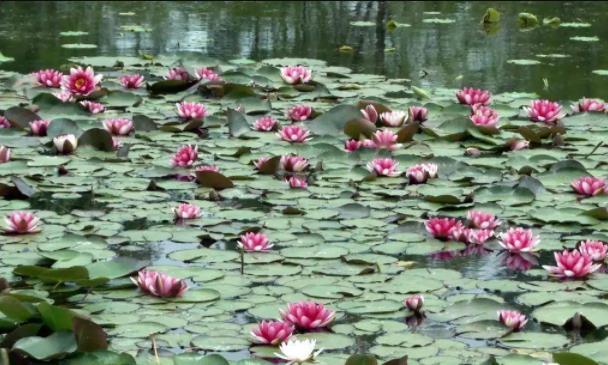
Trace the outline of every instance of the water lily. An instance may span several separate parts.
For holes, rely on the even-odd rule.
[[[138,89],[144,82],[144,76],[139,74],[134,74],[130,75],[124,75],[119,78],[119,80],[122,86],[127,89]]]
[[[543,268],[548,271],[550,275],[563,279],[567,279],[574,278],[581,279],[586,277],[600,268],[602,264],[594,264],[592,257],[577,250],[565,250],[562,252],[555,252],[554,256],[557,266],[552,266],[544,265]]]
[[[399,163],[391,158],[378,158],[371,161],[367,164],[367,170],[379,177],[383,176],[386,177],[391,177],[396,176],[400,173],[397,170]]]
[[[377,111],[374,106],[375,105],[369,104],[365,107],[366,108],[360,110],[364,118],[370,122],[375,124],[377,121],[379,117],[379,115]]]
[[[427,120],[428,110],[427,108],[420,106],[410,106],[408,110],[409,120],[416,122],[421,123]]]
[[[327,327],[335,318],[335,311],[326,308],[323,304],[312,301],[301,301],[303,302],[292,303],[288,304],[287,309],[280,309],[280,312],[283,319],[293,324],[298,328],[304,330],[309,330]]]
[[[494,230],[490,229],[483,229],[465,228],[465,234],[464,232],[466,243],[477,245],[482,245],[494,236]]]
[[[485,90],[465,87],[457,92],[456,95],[457,99],[460,104],[470,105],[471,106],[479,104],[484,105],[489,105],[491,101],[491,95],[489,91]]]
[[[283,155],[280,160],[280,166],[282,170],[289,172],[301,172],[305,170],[309,165],[309,163],[307,159],[303,157],[295,155]]]
[[[11,149],[3,145],[0,145],[0,163],[5,163],[10,161],[11,155]]]
[[[184,101],[176,104],[178,116],[184,120],[200,120],[204,119],[207,115],[207,109],[205,105],[200,103],[194,102],[190,102]]]
[[[171,161],[171,165],[174,167],[191,167],[198,157],[198,147],[191,145],[184,145],[178,149],[174,156],[172,156]]]
[[[344,146],[344,150],[347,152],[352,152],[356,151],[362,147],[362,142],[355,139],[348,139],[350,140],[346,140]]]
[[[132,120],[124,118],[119,118],[115,119],[110,119],[103,121],[104,129],[114,136],[126,136],[130,134],[134,129]]]
[[[170,80],[179,80],[186,81],[190,80],[190,75],[186,69],[182,67],[173,67],[168,70],[168,73],[165,79]]]
[[[63,90],[62,91],[52,94],[63,103],[73,102],[74,100],[74,96],[71,92]]]
[[[11,128],[12,125],[11,124],[9,120],[3,116],[0,115],[0,129],[5,128]]]
[[[62,89],[74,95],[87,96],[96,90],[103,77],[101,74],[95,75],[93,68],[87,66],[84,70],[81,66],[76,68],[70,68],[70,75],[65,75],[62,80]]]
[[[502,310],[498,312],[498,320],[505,326],[510,330],[514,332],[520,331],[525,325],[528,321],[526,316],[520,312],[515,310]]]
[[[499,116],[497,112],[493,109],[485,106],[478,106],[473,108],[473,111],[470,117],[469,117],[473,124],[477,126],[486,127],[496,127],[499,122]]]
[[[277,134],[282,140],[292,143],[303,143],[310,140],[310,132],[306,128],[295,125],[288,125],[281,128]]]
[[[598,262],[603,262],[607,256],[608,250],[608,244],[601,241],[593,240],[587,240],[580,243],[578,250],[584,255],[590,257],[593,261]]]
[[[577,104],[572,106],[572,110],[575,112],[605,112],[608,108],[603,100],[600,99],[582,98]]]
[[[499,235],[499,244],[505,249],[512,253],[520,253],[532,251],[540,242],[540,237],[535,235],[531,229],[526,229],[519,227],[511,228]]]
[[[264,164],[265,165],[270,159],[270,157],[264,156],[257,159],[257,160],[253,162],[254,165],[257,170],[260,170]]]
[[[398,127],[406,121],[408,116],[406,112],[397,110],[395,111],[385,112],[380,114],[380,118],[384,125],[391,127]]]
[[[138,274],[137,278],[131,278],[132,282],[139,287],[140,290],[146,294],[157,297],[170,298],[182,296],[188,289],[187,283],[184,280],[172,277],[163,273],[155,272],[154,271],[140,270]]]
[[[547,100],[542,100],[538,99],[532,101],[529,106],[523,108],[526,112],[530,120],[534,122],[542,122],[546,124],[553,125],[560,119],[565,118],[566,113],[558,103]]]
[[[118,150],[123,145],[121,140],[118,137],[112,136],[112,149],[114,150]]]
[[[240,236],[238,243],[238,247],[244,251],[253,252],[266,251],[270,250],[273,246],[269,241],[268,237],[264,233],[248,232]]]
[[[482,229],[494,229],[502,223],[498,220],[494,214],[487,212],[476,210],[471,210],[467,212],[467,219],[470,226],[475,228]]]
[[[102,112],[106,110],[104,105],[100,103],[87,100],[85,100],[80,102],[81,105],[88,111],[92,114],[97,114]]]
[[[411,311],[415,313],[420,313],[424,303],[424,298],[422,295],[416,294],[409,297],[404,300],[404,305]]]
[[[428,233],[429,233],[434,237],[440,239],[447,239],[451,238],[453,230],[462,227],[462,223],[458,220],[454,218],[440,217],[433,217],[425,221],[425,227]]]
[[[289,185],[291,189],[305,189],[308,187],[308,183],[306,178],[295,176],[291,176],[285,179]]]
[[[196,76],[199,80],[216,81],[220,81],[221,77],[214,70],[210,68],[203,67],[195,71]]]
[[[279,348],[281,352],[279,353],[275,353],[275,356],[279,358],[287,361],[287,365],[300,365],[306,362],[313,361],[322,351],[321,349],[315,352],[316,340],[312,339],[299,340],[295,338],[291,338],[281,344]]]
[[[5,219],[6,226],[4,232],[10,234],[23,234],[34,233],[39,232],[39,218],[32,213],[24,211],[15,211],[8,214]]]
[[[313,111],[312,107],[304,104],[299,104],[292,107],[288,109],[286,113],[286,117],[293,121],[303,121],[308,120],[311,116]]]
[[[218,166],[214,165],[200,165],[202,166],[197,166],[195,170],[197,172],[213,172],[220,173],[220,169]]]
[[[52,69],[44,69],[38,71],[34,73],[34,75],[38,84],[50,88],[60,88],[61,84],[64,75],[59,71]]]
[[[273,131],[277,129],[279,125],[277,120],[274,118],[270,116],[264,116],[259,118],[255,121],[253,129],[255,130],[264,132]]]
[[[511,253],[507,251],[501,253],[502,263],[509,269],[515,271],[526,271],[537,265],[538,265],[538,259],[534,254],[530,253]]]
[[[46,120],[36,120],[29,123],[30,131],[30,133],[34,136],[46,136],[47,134],[47,130],[50,123],[50,121]]]
[[[430,163],[423,163],[410,166],[406,171],[406,176],[411,184],[419,184],[426,183],[429,179],[437,177],[438,167],[436,164]]]
[[[266,344],[274,346],[288,339],[293,334],[295,327],[291,323],[283,321],[262,321],[250,333],[253,338],[255,343],[260,344]]]
[[[289,84],[293,84],[306,83],[310,81],[312,76],[312,73],[310,69],[306,67],[298,65],[299,66],[289,66],[281,68],[280,72],[282,78],[285,82]]]
[[[529,148],[529,146],[530,142],[526,140],[520,139],[513,139],[508,142],[508,145],[511,151],[516,151],[525,149]]]
[[[606,180],[601,178],[597,178],[590,176],[585,176],[574,180],[571,184],[572,189],[577,193],[589,197],[594,196],[605,193],[607,189]]]
[[[58,153],[65,154],[70,154],[75,151],[78,145],[78,141],[75,135],[71,134],[66,134],[64,135],[60,135],[53,138],[53,142],[56,149]]]
[[[177,207],[173,208],[174,215],[178,219],[195,219],[201,217],[201,209],[197,206],[193,204],[185,203],[180,203]]]

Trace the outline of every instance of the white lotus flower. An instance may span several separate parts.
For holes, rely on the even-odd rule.
[[[281,344],[279,350],[280,348],[281,353],[275,353],[275,356],[284,360],[288,361],[288,364],[301,364],[305,362],[313,361],[318,354],[322,352],[322,349],[315,352],[316,340],[312,339],[307,339],[301,341],[295,338],[291,338]]]
[[[68,154],[72,153],[77,147],[78,141],[75,135],[71,134],[61,135],[54,138],[53,141],[56,149],[59,153]]]

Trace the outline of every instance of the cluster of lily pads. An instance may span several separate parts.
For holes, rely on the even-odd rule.
[[[13,285],[7,296],[29,295],[33,302],[65,306],[107,329],[111,350],[130,353],[143,363],[171,353],[218,352],[228,357],[245,349],[254,358],[326,364],[345,363],[349,353],[364,350],[385,361],[407,355],[410,364],[515,363],[522,361],[539,364],[551,358],[550,352],[566,349],[608,362],[600,327],[607,325],[605,262],[608,238],[602,232],[608,218],[605,203],[605,160],[606,105],[602,100],[583,98],[568,112],[561,104],[524,93],[491,95],[489,91],[471,88],[423,90],[404,80],[386,80],[383,76],[359,74],[315,60],[274,59],[258,63],[242,59],[225,63],[184,55],[179,59],[162,56],[152,61],[135,58],[78,58],[67,74],[57,70],[42,70],[28,76],[2,73],[0,152],[0,208],[6,213],[1,274]],[[48,351],[41,353],[24,346],[8,347],[21,356],[50,361],[72,354],[79,347],[52,347],[60,342],[35,332]],[[2,305],[0,311],[10,320],[14,312]],[[555,250],[555,267],[547,255]]]

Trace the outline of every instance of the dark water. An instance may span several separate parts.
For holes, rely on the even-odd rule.
[[[608,12],[608,2],[374,2],[370,1],[312,2],[72,2],[65,1],[26,2],[1,1],[0,6],[0,53],[15,58],[14,62],[0,64],[1,68],[25,72],[45,67],[58,67],[73,55],[136,55],[141,51],[154,54],[184,50],[197,51],[221,59],[247,58],[256,59],[291,56],[325,59],[331,64],[350,67],[359,72],[385,74],[389,76],[411,78],[418,85],[458,87],[465,84],[488,88],[495,92],[512,91],[533,91],[551,98],[607,97],[607,77],[591,74],[595,69],[608,69],[608,22],[602,20]],[[557,16],[564,22],[589,22],[591,28],[554,28],[542,26],[530,31],[520,31],[517,25],[517,14],[524,11],[534,13],[542,23],[542,18]],[[500,27],[496,33],[487,35],[478,22],[488,6],[494,6],[502,12]],[[520,66],[507,63],[511,59],[539,59],[543,65]],[[384,24],[387,18],[412,25],[389,32]],[[134,24],[149,28],[150,32],[136,33],[122,31],[119,26]],[[79,43],[97,44],[97,49],[65,49],[60,44]],[[87,31],[88,35],[76,37],[59,37],[61,31]],[[573,36],[598,36],[599,42],[584,42],[569,40]],[[350,22],[357,20],[373,21],[377,26],[363,27],[350,26]],[[454,19],[452,24],[423,23],[428,18]],[[557,54],[570,56],[558,59],[536,58],[537,54]],[[339,53],[338,48],[343,45],[353,46],[355,51],[351,53]],[[543,78],[547,79],[549,87],[545,90]],[[136,13],[130,16],[119,15],[126,12]],[[395,52],[384,52],[388,48],[394,48]]]

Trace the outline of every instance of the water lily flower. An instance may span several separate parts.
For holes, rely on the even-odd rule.
[[[580,243],[578,249],[582,254],[590,257],[593,261],[598,262],[603,262],[607,256],[608,250],[608,245],[601,241],[591,240],[587,240]]]
[[[483,229],[465,228],[466,243],[477,245],[482,245],[494,236],[494,230],[490,229]]]
[[[182,67],[173,67],[168,70],[168,73],[165,79],[170,80],[181,80],[186,81],[190,80],[190,75],[186,69]]]
[[[68,91],[62,90],[62,91],[52,94],[63,103],[72,102],[74,101],[74,97],[72,93]]]
[[[458,251],[452,250],[445,250],[443,251],[438,251],[430,254],[429,257],[433,259],[433,260],[444,261],[449,261],[459,257],[463,255]]]
[[[410,184],[419,184],[427,182],[428,179],[437,177],[438,165],[431,163],[424,163],[411,166],[406,170],[406,177],[408,177]]]
[[[500,220],[498,220],[494,214],[487,212],[476,210],[471,210],[467,212],[467,218],[469,225],[475,228],[482,229],[489,229],[493,230],[501,224]]]
[[[362,147],[362,142],[354,139],[348,139],[350,140],[346,140],[344,146],[344,150],[347,152],[352,152],[356,151]]]
[[[265,132],[272,131],[276,130],[279,125],[277,120],[270,116],[262,116],[264,117],[259,118],[255,121],[253,129],[259,131]]]
[[[163,273],[155,272],[154,271],[140,270],[137,278],[131,278],[132,282],[139,287],[140,290],[146,294],[157,297],[170,298],[182,296],[188,289],[187,283],[184,280],[172,277]]]
[[[420,106],[410,106],[408,110],[409,120],[416,122],[421,123],[427,120],[428,110],[427,108]]]
[[[397,143],[398,135],[392,131],[387,129],[383,129],[381,130],[377,130],[373,135],[371,139],[376,149],[386,149],[390,151],[396,150],[398,148],[402,145]]]
[[[130,134],[134,129],[133,123],[130,119],[122,118],[118,118],[116,119],[110,119],[103,121],[103,125],[105,130],[111,134],[117,136],[126,136]]]
[[[122,86],[127,89],[138,89],[144,83],[144,79],[143,75],[137,74],[133,74],[131,75],[124,75],[119,78],[119,80]]]
[[[301,127],[297,125],[288,125],[281,128],[277,134],[282,140],[292,143],[303,143],[310,140],[310,132],[305,128]]]
[[[287,361],[287,365],[292,365],[294,364],[299,365],[310,361],[314,361],[315,357],[319,355],[322,351],[322,349],[315,352],[316,340],[312,339],[306,339],[301,341],[295,338],[291,338],[281,344],[279,348],[282,353],[275,353],[274,355],[279,358]]]
[[[283,155],[280,160],[280,165],[281,169],[287,172],[301,172],[305,170],[309,165],[309,163],[307,159],[303,157],[295,155]]]
[[[548,271],[550,275],[563,279],[577,278],[581,279],[586,277],[596,271],[601,267],[601,264],[594,264],[592,257],[577,250],[565,250],[562,252],[555,252],[554,256],[557,266],[552,266],[544,265],[543,268]]]
[[[0,145],[0,163],[5,163],[10,161],[11,155],[11,149],[3,145]]]
[[[380,114],[380,118],[384,125],[391,127],[397,127],[401,125],[406,121],[408,116],[406,112],[402,111],[394,110],[396,111],[385,112]]]
[[[502,253],[501,252],[502,262],[508,269],[515,271],[526,271],[539,264],[537,258],[534,254],[528,253],[511,253],[506,251]]]
[[[582,98],[577,104],[572,106],[572,110],[575,112],[605,112],[608,108],[603,100],[599,99]]]
[[[250,333],[253,338],[255,343],[260,344],[266,344],[274,346],[288,339],[293,334],[295,327],[290,323],[283,321],[262,321]]]
[[[263,167],[262,166],[266,164],[271,158],[272,157],[263,156],[254,161],[253,163],[256,169],[259,170]]]
[[[486,127],[497,127],[499,120],[499,116],[497,112],[493,109],[485,106],[477,106],[472,109],[473,111],[470,117],[469,117],[473,124],[477,126]]]
[[[195,71],[195,73],[198,79],[201,80],[215,81],[219,81],[222,79],[221,78],[213,69],[204,67]]]
[[[39,218],[32,213],[24,211],[15,211],[8,214],[5,219],[6,227],[4,231],[9,234],[23,234],[34,233],[39,232]]]
[[[375,105],[369,104],[365,107],[366,108],[360,110],[364,118],[370,122],[375,124],[377,121],[379,117],[379,115],[377,111],[374,106]]]
[[[543,122],[549,125],[553,125],[560,119],[566,116],[566,112],[562,110],[562,108],[557,102],[553,102],[548,100],[537,99],[532,101],[529,106],[523,108],[527,113],[530,120],[534,122]]]
[[[520,139],[513,139],[508,142],[509,147],[511,151],[516,151],[525,149],[529,148],[529,146],[530,142],[526,140]]]
[[[38,71],[34,73],[34,75],[38,84],[50,88],[60,88],[61,84],[64,75],[59,71],[52,69],[44,69]]]
[[[422,295],[416,294],[409,297],[404,300],[404,305],[411,311],[415,313],[420,313],[424,303],[424,298]]]
[[[198,157],[198,147],[191,145],[185,145],[180,147],[175,154],[171,159],[171,163],[173,167],[191,167]]]
[[[514,332],[520,331],[525,325],[528,321],[526,316],[520,312],[515,310],[502,310],[498,312],[498,320],[505,326],[510,330]]]
[[[3,116],[0,115],[0,129],[5,128],[11,128],[12,125],[11,124],[9,120]]]
[[[362,140],[361,141],[361,147],[364,148],[371,149],[375,149],[376,147],[376,146],[372,139],[364,139]]]
[[[240,236],[240,240],[238,242],[238,247],[244,251],[253,252],[267,251],[271,249],[273,245],[269,243],[269,239],[265,234],[261,233],[251,232],[247,232]]]
[[[484,105],[489,105],[491,101],[491,95],[489,91],[485,90],[465,87],[457,92],[456,96],[460,104],[470,105],[471,106],[479,104]]]
[[[195,170],[197,172],[213,172],[220,173],[220,170],[218,166],[214,165],[200,165],[202,166],[197,166]]]
[[[306,178],[295,176],[291,176],[285,179],[289,185],[291,189],[305,189],[308,187],[308,183],[306,179]]]
[[[450,218],[434,217],[425,221],[425,227],[428,233],[429,233],[434,237],[440,239],[448,239],[452,237],[452,231],[463,227],[461,222],[454,218]]]
[[[85,100],[80,102],[81,105],[92,114],[97,114],[102,112],[106,110],[104,105],[100,103],[87,100]]]
[[[200,103],[183,101],[185,102],[177,103],[176,104],[178,116],[184,120],[200,120],[204,119],[207,115],[207,109],[205,105]]]
[[[201,209],[197,206],[193,204],[185,203],[180,203],[177,207],[173,208],[174,215],[178,219],[195,219],[201,217]]]
[[[94,71],[90,66],[85,69],[81,67],[71,68],[69,75],[65,75],[62,80],[62,89],[74,95],[87,96],[96,90],[103,77],[101,74],[95,75]]]
[[[65,135],[60,135],[53,138],[53,142],[56,149],[58,153],[65,154],[70,154],[75,151],[78,145],[78,141],[75,135],[71,134],[67,134]]]
[[[289,84],[293,84],[306,83],[310,81],[312,76],[312,73],[310,69],[306,67],[298,65],[299,66],[289,66],[281,68],[280,72],[282,78],[285,82]]]
[[[571,186],[576,193],[589,197],[594,196],[605,193],[607,189],[606,181],[601,178],[597,178],[590,176],[585,176],[577,179],[572,182]]]
[[[313,110],[311,106],[303,104],[298,104],[288,109],[286,113],[286,117],[293,121],[303,121],[307,120],[311,117]]]
[[[326,327],[334,320],[336,312],[326,308],[323,304],[312,301],[301,301],[303,302],[289,303],[287,309],[280,309],[280,313],[283,319],[293,324],[298,328],[304,330],[312,330]]]
[[[520,253],[532,251],[540,242],[540,237],[534,235],[532,230],[519,227],[511,228],[499,235],[499,244],[505,249],[512,253]]]
[[[390,177],[396,176],[400,173],[397,170],[399,163],[391,158],[378,158],[371,161],[367,164],[367,170],[379,177],[383,176]]]

